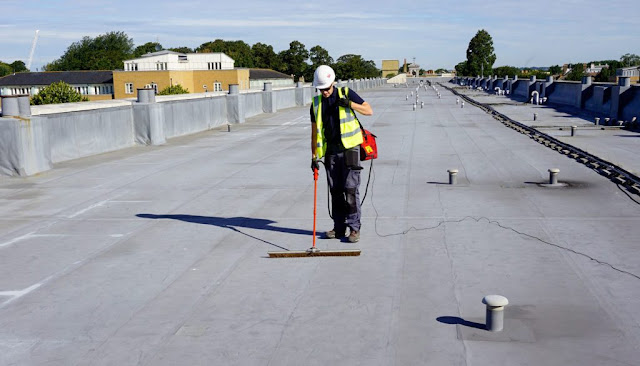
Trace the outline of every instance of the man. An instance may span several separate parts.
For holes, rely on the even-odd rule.
[[[366,102],[355,92],[346,88],[338,88],[334,86],[335,76],[334,70],[325,64],[315,70],[313,84],[322,94],[314,97],[310,110],[312,126],[311,138],[312,170],[319,168],[318,160],[325,157],[325,167],[327,172],[332,199],[334,228],[324,234],[328,238],[342,239],[346,234],[346,229],[349,228],[348,241],[354,243],[359,241],[361,225],[360,221],[361,213],[359,191],[361,169],[359,155],[359,146],[363,141],[362,132],[354,111],[367,115],[373,115],[371,106]]]

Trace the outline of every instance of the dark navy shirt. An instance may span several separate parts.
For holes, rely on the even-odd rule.
[[[321,108],[322,108],[321,114],[323,121],[324,136],[327,146],[327,153],[337,152],[345,150],[342,144],[340,136],[340,122],[338,106],[338,94],[337,87],[334,85],[334,92],[327,98],[322,98]],[[358,104],[364,103],[364,101],[356,92],[349,88],[348,99],[351,101]],[[312,103],[310,110],[311,122],[315,124],[315,116]]]

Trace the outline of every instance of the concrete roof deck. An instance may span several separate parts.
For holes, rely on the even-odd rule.
[[[54,170],[29,178],[0,178],[0,364],[5,365],[303,365],[495,365],[633,365],[640,356],[640,248],[640,206],[606,178],[504,126],[477,108],[456,106],[454,94],[440,88],[441,100],[431,91],[419,91],[425,106],[414,111],[405,97],[413,89],[386,87],[360,93],[373,107],[375,115],[360,120],[378,136],[379,154],[365,204],[361,241],[355,245],[333,240],[318,240],[319,248],[361,248],[361,257],[267,259],[267,250],[306,250],[311,244],[313,181],[309,166],[309,107],[294,108],[248,119],[246,124],[175,139],[160,147],[139,147],[56,165]],[[504,332],[494,334],[480,329],[484,321],[483,296],[496,293],[508,298]],[[324,173],[318,189],[319,230],[330,229]],[[570,183],[567,187],[545,188],[549,168],[560,168],[560,181]],[[448,185],[448,168],[459,168],[458,185]]]

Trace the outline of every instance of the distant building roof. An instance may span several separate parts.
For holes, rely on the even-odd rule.
[[[168,50],[163,50],[155,52],[144,54],[139,58],[158,56],[168,54],[172,54],[183,55],[186,53],[182,53]]]
[[[292,77],[283,73],[269,69],[250,69],[249,79],[292,79]]]
[[[71,85],[84,84],[113,84],[113,75],[112,71],[61,71],[59,72],[32,72],[16,73],[0,78],[0,86],[25,86],[48,85],[61,81]]]

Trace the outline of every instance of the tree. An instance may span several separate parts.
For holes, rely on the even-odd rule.
[[[214,41],[201,44],[195,51],[198,52],[220,52],[224,53],[235,60],[235,67],[242,67],[249,68],[254,67],[254,63],[251,48],[248,44],[243,41],[226,41],[221,39],[217,39]]]
[[[501,66],[494,69],[493,70],[493,74],[498,76],[502,78],[506,76],[510,76],[512,77],[520,74],[520,69],[512,66]]]
[[[23,61],[17,60],[12,63],[8,65],[11,66],[13,70],[13,72],[27,72],[30,70],[28,69],[27,69],[25,64]]]
[[[272,46],[258,42],[259,43],[254,44],[251,49],[253,57],[254,66],[260,68],[272,69],[276,70],[281,68],[281,62],[278,56],[274,51]]]
[[[10,65],[0,62],[0,77],[2,77],[10,74],[13,73],[13,69]]]
[[[467,61],[463,61],[459,63],[455,66],[455,68],[457,76],[470,76],[470,75],[467,70]]]
[[[5,63],[1,61],[0,62],[0,77],[8,75],[13,73],[20,72],[26,72],[30,71],[26,68],[24,61],[17,60],[10,64]]]
[[[316,45],[310,49],[309,56],[310,61],[311,59],[311,66],[306,69],[305,76],[306,80],[307,79],[312,81],[315,69],[321,65],[332,65],[334,61],[332,57],[329,54],[327,50],[318,45]]]
[[[609,80],[611,76],[615,76],[615,70],[611,70],[610,68],[604,68],[595,76],[594,81],[599,82],[609,82]]]
[[[584,72],[584,65],[580,63],[572,65],[571,66],[571,70],[567,75],[565,79],[571,81],[581,81],[584,76],[586,75]]]
[[[163,49],[162,45],[156,42],[148,42],[143,45],[136,47],[133,53],[133,58],[138,58],[143,55],[149,53],[157,52],[158,51],[163,50]]]
[[[494,50],[492,37],[485,30],[481,29],[476,34],[470,41],[466,52],[467,58],[467,75],[490,75],[493,64],[495,63],[496,57]]]
[[[329,54],[327,50],[318,45],[316,45],[310,49],[309,55],[312,65],[314,69],[321,65],[329,65],[333,64],[334,60]]]
[[[39,93],[32,97],[31,103],[33,105],[56,104],[73,102],[88,101],[87,97],[84,97],[68,84],[60,80],[59,82],[53,83],[40,90]]]
[[[549,71],[551,75],[559,75],[562,71],[562,67],[558,65],[554,65],[550,67],[549,66]]]
[[[620,61],[623,65],[623,67],[627,67],[640,65],[640,56],[639,56],[635,54],[630,54],[628,53],[621,56]]]
[[[184,53],[194,53],[194,51],[192,48],[186,47],[176,47],[174,48],[169,48],[168,50],[175,52]]]
[[[448,72],[447,70],[442,68],[439,68],[435,70],[435,74],[443,74]]]
[[[290,41],[289,49],[280,52],[279,56],[282,61],[281,71],[286,74],[290,75],[294,75],[294,77],[298,78],[303,75],[306,69],[310,67],[306,62],[309,57],[309,53],[306,49],[304,44],[296,40],[291,42]]]
[[[377,68],[374,61],[368,60],[364,60],[361,55],[347,54],[338,58],[333,68],[336,73],[336,78],[341,80],[356,79],[376,77],[380,76],[380,72]]]
[[[188,89],[184,88],[179,84],[174,84],[176,85],[169,86],[163,89],[162,91],[158,92],[158,95],[170,95],[183,94],[187,94],[189,93]]]
[[[85,37],[80,41],[74,42],[66,51],[62,57],[45,66],[45,71],[91,70],[111,70],[123,68],[123,61],[131,57],[133,53],[133,41],[123,32],[110,32],[96,37],[97,38]]]

